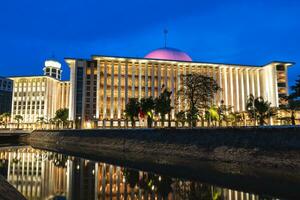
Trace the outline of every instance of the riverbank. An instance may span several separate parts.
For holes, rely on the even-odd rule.
[[[99,155],[112,160],[124,159],[130,162],[142,161],[147,162],[173,164],[182,164],[183,160],[189,163],[196,163],[200,161],[214,161],[273,168],[290,169],[300,169],[300,127],[279,127],[257,128],[222,128],[200,129],[108,129],[86,130],[67,130],[35,131],[26,138],[26,142],[32,146],[35,147],[58,151],[63,150],[73,152],[82,152]]]
[[[6,146],[15,145],[19,144],[19,138],[22,137],[26,136],[26,135],[30,134],[30,131],[18,130],[0,129],[0,145],[1,147]]]

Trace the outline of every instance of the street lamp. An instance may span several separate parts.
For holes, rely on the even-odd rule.
[[[78,116],[78,124],[77,129],[81,129],[81,116]]]

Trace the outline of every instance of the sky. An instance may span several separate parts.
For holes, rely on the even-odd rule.
[[[69,80],[69,69],[64,61],[65,57],[88,58],[95,54],[136,57],[144,57],[149,51],[164,46],[164,38],[163,31],[166,27],[169,32],[167,46],[180,49],[188,53],[194,61],[212,62],[235,63],[254,65],[263,65],[275,60],[296,62],[289,70],[289,84],[292,85],[300,72],[299,68],[300,62],[300,1],[294,0],[248,0],[229,0],[225,1],[211,0],[207,1],[195,0],[124,0],[120,1],[86,0],[2,0],[0,4],[0,76],[41,75],[45,59],[49,59],[53,56],[63,64],[63,80]]]

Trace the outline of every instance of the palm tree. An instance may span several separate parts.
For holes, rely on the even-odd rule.
[[[60,108],[62,109],[58,109],[55,114],[55,118],[59,121],[62,122],[63,127],[64,129],[65,125],[67,122],[69,110],[66,108]]]
[[[247,111],[249,115],[253,120],[258,121],[260,126],[264,126],[262,125],[266,124],[265,119],[275,115],[276,113],[275,109],[271,107],[271,103],[267,101],[264,100],[263,97],[256,97],[256,98],[251,94],[247,100],[246,105]]]
[[[6,130],[7,126],[9,119],[11,115],[10,113],[6,112],[1,115],[1,117],[5,128]]]
[[[296,98],[292,93],[291,95],[283,97],[282,98],[283,101],[287,102],[287,103],[280,106],[280,108],[284,109],[285,111],[290,112],[291,116],[289,118],[285,118],[286,120],[291,122],[292,125],[296,125],[296,115],[295,117],[296,111],[300,109],[300,100]],[[284,118],[280,118],[283,119],[285,119]]]
[[[23,117],[20,115],[15,115],[14,119],[17,121],[17,129],[19,129],[20,120],[21,121],[23,121]]]
[[[43,124],[46,123],[46,119],[43,117],[38,117],[37,119],[37,123],[40,123],[41,127],[42,130],[43,128]]]
[[[52,125],[56,125],[56,120],[57,122],[56,118],[50,118],[49,121],[50,126],[52,129]]]
[[[232,106],[229,106],[225,105],[223,100],[221,100],[220,104],[217,108],[217,110],[219,117],[219,126],[222,126],[222,123],[223,121],[228,122],[228,113],[232,110]]]
[[[134,98],[130,98],[128,102],[125,107],[125,112],[126,118],[127,116],[130,120],[132,124],[132,127],[135,127],[135,118],[138,118],[139,113],[139,109],[140,105],[138,101],[138,99]]]
[[[150,128],[152,127],[153,117],[154,101],[152,97],[147,97],[149,98],[143,98],[140,100],[140,104],[141,112],[145,115],[147,116],[147,127]]]

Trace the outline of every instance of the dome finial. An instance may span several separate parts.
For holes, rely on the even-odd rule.
[[[167,46],[167,37],[168,31],[165,27],[164,32],[164,38],[165,42],[164,40],[165,44],[165,49]]]

